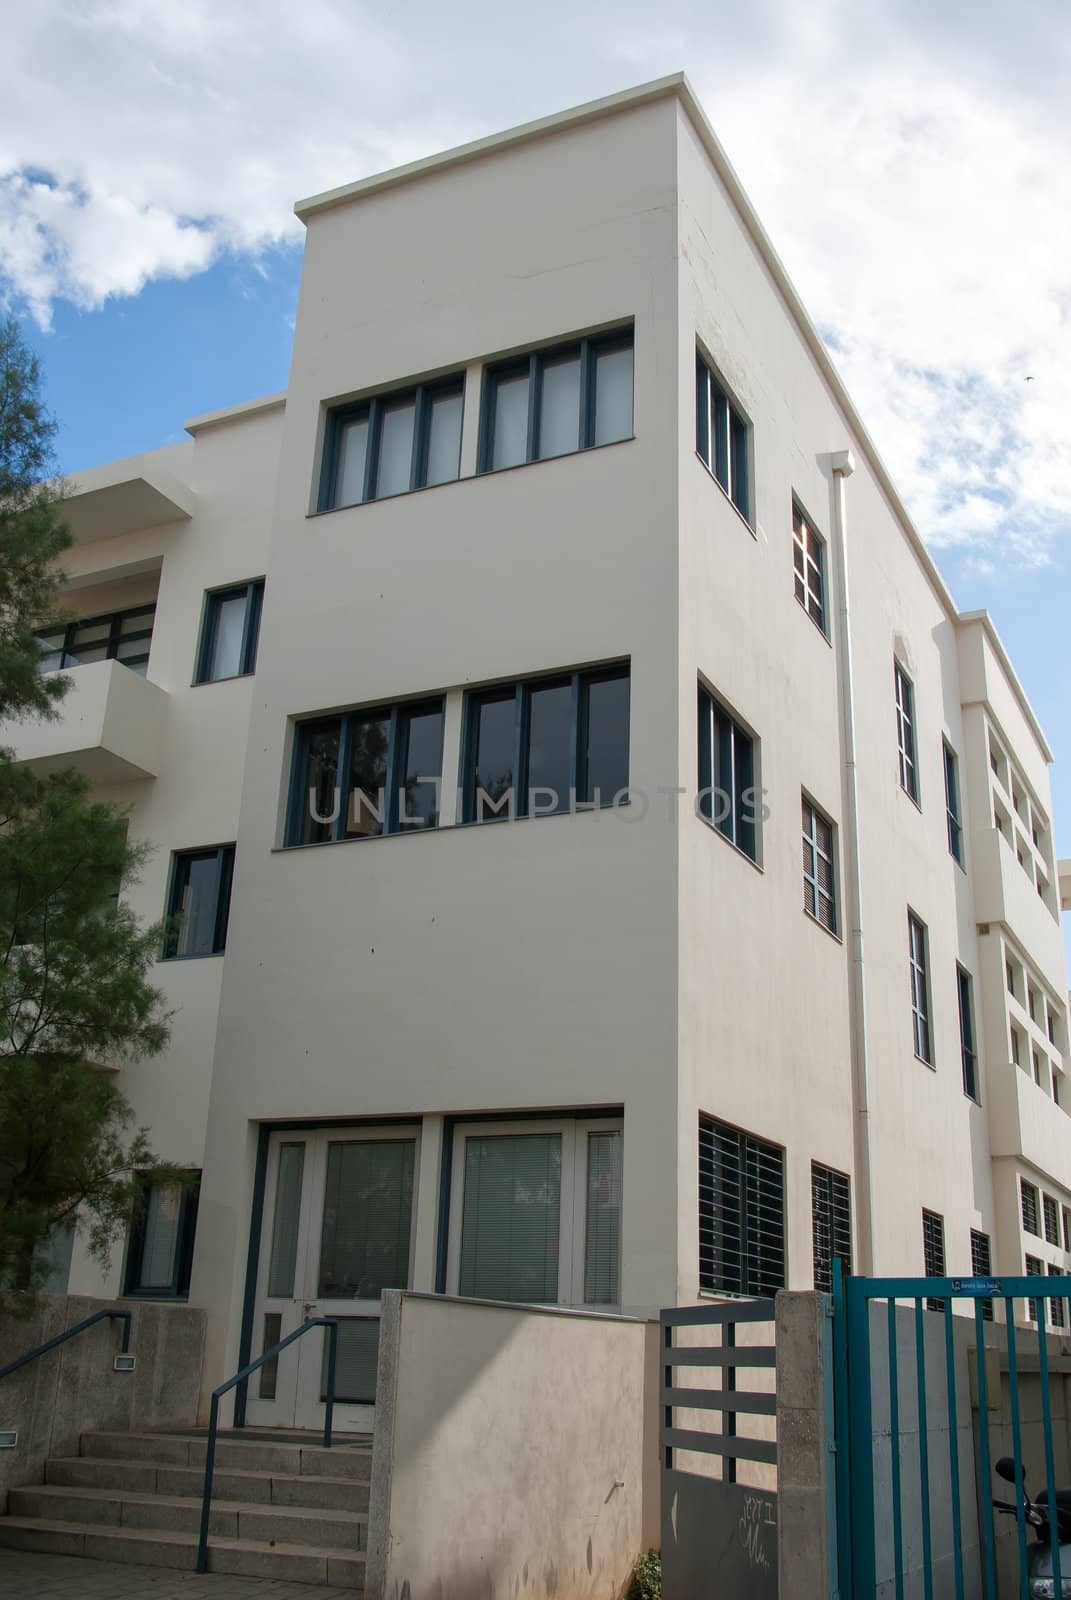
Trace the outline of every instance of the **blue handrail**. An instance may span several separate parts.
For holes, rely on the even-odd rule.
[[[220,1398],[239,1383],[244,1383],[256,1370],[314,1327],[322,1326],[328,1329],[328,1363],[323,1443],[325,1448],[331,1447],[337,1353],[338,1319],[319,1317],[306,1320],[300,1327],[249,1363],[213,1391],[211,1400],[203,1495],[196,1572],[201,1575],[206,1571],[211,1503]]]
[[[41,1344],[0,1369],[0,1380],[13,1373],[37,1358],[55,1348],[90,1326],[104,1319],[121,1319],[124,1324],[121,1353],[128,1354],[131,1328],[131,1311],[103,1309],[94,1313],[52,1339]]]

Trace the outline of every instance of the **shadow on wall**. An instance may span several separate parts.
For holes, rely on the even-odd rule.
[[[558,1596],[562,1600],[598,1600],[620,1593],[640,1552],[658,1542],[658,1325],[616,1317],[386,1291],[383,1299],[366,1579],[367,1600],[469,1600],[482,1596]]]
[[[48,1456],[77,1454],[80,1434],[97,1429],[130,1429],[153,1425],[179,1426],[195,1422],[204,1355],[205,1317],[203,1311],[183,1305],[130,1301],[108,1301],[79,1296],[42,1294],[34,1315],[22,1321],[9,1313],[0,1314],[0,1367],[105,1307],[131,1312],[130,1350],[137,1360],[134,1372],[115,1372],[112,1361],[121,1344],[121,1323],[103,1320],[0,1382],[0,1430],[18,1430],[17,1448],[0,1452],[0,1515],[6,1510],[7,1488],[42,1483]]]

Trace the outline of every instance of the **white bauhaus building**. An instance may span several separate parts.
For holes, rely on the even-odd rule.
[[[301,202],[307,240],[288,391],[192,419],[185,442],[82,472],[65,507],[77,540],[65,563],[71,626],[43,641],[45,669],[68,667],[73,684],[58,721],[9,730],[21,760],[83,769],[155,851],[128,901],[147,920],[182,915],[155,974],[175,1017],[163,1057],[121,1068],[121,1085],[161,1156],[201,1173],[199,1198],[152,1192],[145,1222],[102,1273],[77,1239],[57,1278],[76,1293],[187,1299],[209,1315],[208,1388],[313,1312],[342,1317],[339,1425],[366,1427],[374,1399],[378,1301],[384,1287],[642,1313],[713,1296],[827,1285],[834,1255],[881,1274],[1071,1270],[1071,1138],[1067,1003],[1047,742],[988,615],[958,611],[685,79],[676,76]],[[323,1411],[320,1349],[257,1375],[248,1421],[314,1427]]]

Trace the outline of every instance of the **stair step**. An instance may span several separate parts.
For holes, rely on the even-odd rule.
[[[368,1510],[369,1490],[368,1482],[339,1477],[235,1470],[216,1466],[213,1499],[282,1506],[364,1513]],[[46,1483],[57,1486],[199,1497],[203,1487],[203,1467],[180,1466],[166,1461],[130,1460],[82,1455],[78,1457],[52,1458],[46,1463]]]
[[[341,1443],[328,1448],[307,1442],[284,1443],[251,1437],[240,1439],[228,1436],[217,1440],[215,1460],[216,1467],[300,1476],[332,1477],[367,1483],[370,1477],[371,1447]],[[205,1437],[163,1433],[127,1433],[95,1431],[81,1435],[81,1456],[182,1466],[203,1467],[207,1442]]]
[[[11,1515],[0,1518],[0,1545],[10,1548],[193,1571],[196,1563],[197,1535],[156,1529],[112,1528],[54,1519]],[[339,1548],[314,1549],[289,1543],[269,1544],[245,1538],[214,1538],[208,1552],[208,1571],[248,1577],[259,1577],[364,1590],[364,1554]]]
[[[48,1485],[16,1488],[9,1491],[9,1512],[18,1518],[102,1527],[198,1534],[202,1504],[200,1495],[186,1497],[122,1492],[96,1487],[67,1487]],[[284,1509],[261,1504],[227,1500],[213,1496],[209,1537],[261,1543],[360,1551],[366,1547],[366,1517],[307,1507]]]

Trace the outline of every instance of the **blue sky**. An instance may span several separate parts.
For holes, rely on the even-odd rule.
[[[868,10],[846,0],[756,0],[745,10],[727,0],[618,0],[612,14],[586,0],[547,0],[534,34],[526,11],[487,1],[311,0],[298,9],[282,0],[189,0],[178,12],[168,0],[41,0],[5,19],[6,87],[0,110],[0,303],[13,310],[44,360],[48,398],[60,421],[60,464],[67,471],[178,439],[186,416],[285,387],[303,237],[291,204],[305,194],[683,67],[688,72],[962,609],[989,608],[1055,750],[1056,847],[1071,857],[1071,701],[1066,661],[1071,589],[1071,175],[1067,161],[1071,15],[1059,0],[888,0]]]

